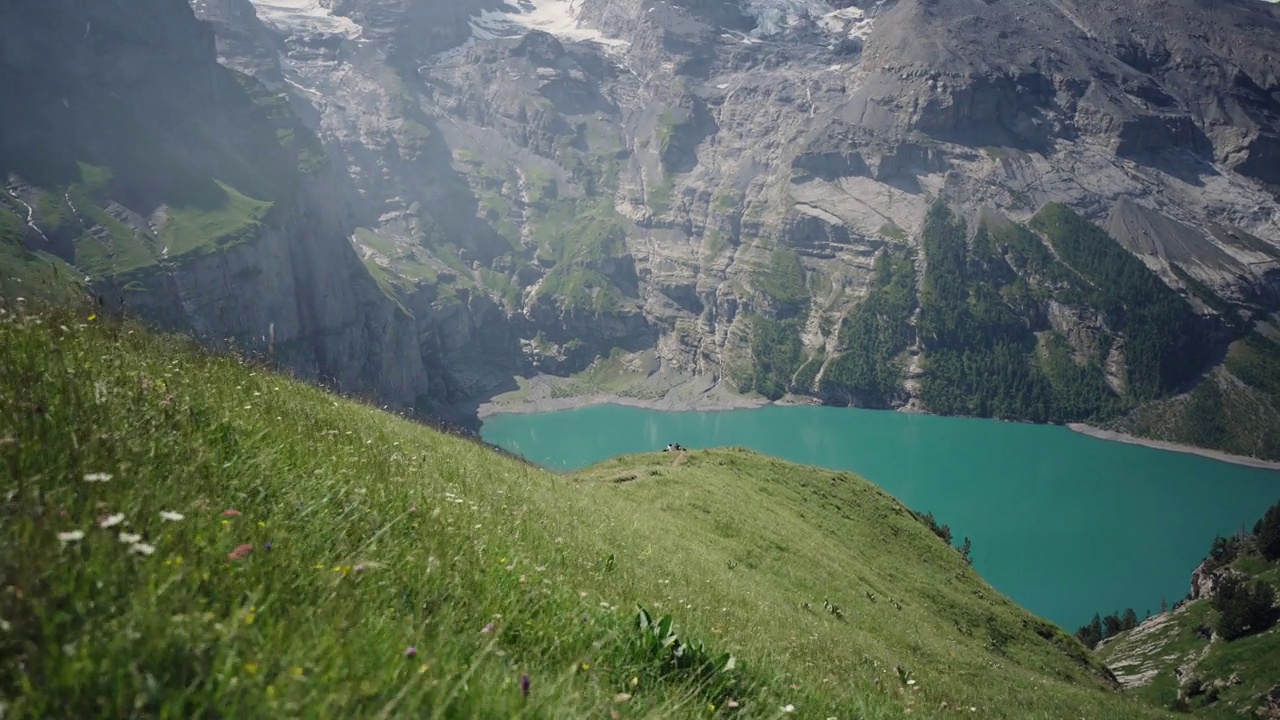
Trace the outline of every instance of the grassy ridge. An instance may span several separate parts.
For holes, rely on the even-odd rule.
[[[471,443],[290,381],[235,359],[204,355],[187,342],[75,313],[28,315],[8,308],[0,318],[0,577],[0,691],[8,718],[117,716],[534,717],[823,717],[1144,718],[1164,715],[1109,691],[1079,643],[998,595],[894,499],[852,475],[790,465],[735,449],[620,458],[566,479]],[[634,626],[636,604],[673,617],[678,635],[706,642],[711,657],[734,654],[738,667],[702,675],[675,670]]]

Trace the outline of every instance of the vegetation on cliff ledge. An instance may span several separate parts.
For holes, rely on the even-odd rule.
[[[1280,615],[1280,502],[1270,507],[1249,532],[1216,538],[1195,577],[1196,593],[1179,601],[1171,611],[1151,617],[1134,627],[1108,627],[1101,634],[1105,637],[1098,651],[1135,695],[1165,707],[1209,718],[1272,717],[1280,704],[1280,629],[1274,626]]]

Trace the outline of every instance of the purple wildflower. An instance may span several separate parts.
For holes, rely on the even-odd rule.
[[[266,541],[262,546],[263,550],[271,550],[274,544],[270,541]]]
[[[417,655],[417,651],[416,646],[408,646],[404,652],[404,656],[407,658],[412,658]]]
[[[530,678],[528,674],[522,674],[520,681],[520,685],[522,696],[528,697],[530,692]]]

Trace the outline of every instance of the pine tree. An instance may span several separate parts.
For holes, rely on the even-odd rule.
[[[1121,619],[1122,630],[1129,630],[1137,627],[1139,623],[1137,617],[1136,613],[1133,608],[1127,608]]]
[[[1255,538],[1258,549],[1265,558],[1270,561],[1280,560],[1280,502],[1278,502],[1268,509],[1264,515],[1255,526]]]
[[[1076,635],[1079,640],[1087,647],[1091,649],[1096,647],[1103,637],[1103,627],[1101,618],[1096,612],[1090,623],[1078,629]]]
[[[1112,613],[1103,618],[1103,622],[1105,627],[1105,637],[1113,637],[1123,630],[1120,616],[1116,613]]]
[[[1213,600],[1213,606],[1220,614],[1218,622],[1218,632],[1228,641],[1268,630],[1277,620],[1277,609],[1274,605],[1274,590],[1270,584],[1256,579],[1251,583],[1232,575],[1224,577]]]

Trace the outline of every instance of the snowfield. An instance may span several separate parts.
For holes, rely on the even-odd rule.
[[[758,25],[751,35],[758,37],[774,35],[807,22],[816,22],[818,26],[833,34],[865,39],[870,30],[872,20],[859,8],[853,7],[832,11],[830,6],[823,0],[747,0],[744,9],[756,19]]]
[[[609,37],[597,30],[583,25],[580,18],[582,0],[513,0],[512,5],[518,8],[516,12],[484,11],[472,18],[471,23],[475,38],[484,39],[518,37],[531,30],[541,30],[566,41],[593,42],[609,47],[627,46],[627,41]]]
[[[615,49],[629,45],[626,40],[610,37],[584,24],[581,17],[582,0],[511,0],[504,11],[482,11],[470,19],[475,39],[517,38],[530,30],[542,30],[564,41],[591,42]],[[869,35],[875,12],[869,15],[857,7],[834,10],[823,0],[744,0],[744,10],[756,19],[757,27],[747,36],[733,35],[745,43],[784,32],[790,28],[811,23],[836,37],[865,38]]]
[[[358,24],[346,17],[335,15],[327,8],[322,6],[319,0],[250,0],[260,19],[269,26],[289,34],[310,33],[341,36],[350,39],[356,39],[360,37],[362,30]]]

